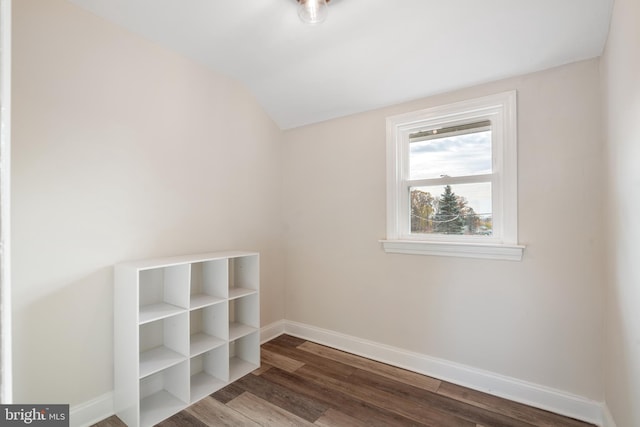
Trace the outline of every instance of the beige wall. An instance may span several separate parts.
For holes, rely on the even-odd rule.
[[[606,125],[605,135],[608,161],[608,178],[605,224],[609,238],[608,262],[609,266],[606,290],[605,394],[607,404],[618,427],[640,426],[640,247],[640,224],[637,219],[640,208],[640,193],[638,185],[640,181],[640,3],[636,0],[616,0],[608,41],[602,61],[605,105],[604,114]]]
[[[602,216],[602,160],[598,60],[592,60],[426,99],[285,132],[285,170],[284,203],[286,263],[286,319],[296,321],[543,385],[597,400],[602,400],[601,369],[603,251]],[[385,254],[377,240],[385,237],[385,118],[391,115],[513,89],[518,90],[519,162],[519,242],[527,246],[522,262],[497,261],[389,254]]]
[[[229,249],[256,249],[262,253],[262,323],[266,324],[283,318],[283,266],[281,252],[281,132],[243,87],[170,52],[107,23],[62,0],[20,0],[14,2],[13,91],[13,257],[15,402],[82,403],[112,390],[112,307],[112,264],[125,260]]]

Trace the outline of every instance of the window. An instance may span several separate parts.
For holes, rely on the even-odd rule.
[[[495,95],[391,117],[387,118],[387,239],[382,241],[385,252],[521,260],[523,247],[517,244],[517,188],[516,93],[513,91]]]

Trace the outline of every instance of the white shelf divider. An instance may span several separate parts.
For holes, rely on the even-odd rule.
[[[229,340],[232,341],[236,340],[254,332],[258,329],[238,322],[233,322],[229,324]]]
[[[140,379],[150,375],[177,364],[187,359],[186,357],[166,347],[162,346],[144,352],[140,354],[140,366],[139,370],[140,374]]]
[[[139,316],[139,323],[143,324],[175,315],[180,313],[185,310],[172,304],[164,303],[158,303],[142,306],[140,307]]]
[[[231,300],[243,297],[249,295],[255,294],[258,292],[257,291],[253,289],[243,288],[239,288],[241,287],[237,288],[231,288],[229,291],[229,300]]]
[[[207,306],[225,302],[225,299],[216,297],[210,295],[204,294],[199,294],[195,295],[192,295],[190,299],[190,309],[192,310],[202,308]]]
[[[199,333],[191,336],[190,356],[194,357],[211,350],[216,348],[225,344],[225,341],[216,337],[214,337],[204,333]]]

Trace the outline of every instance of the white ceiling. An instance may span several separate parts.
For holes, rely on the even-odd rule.
[[[296,0],[70,0],[94,13],[242,82],[251,90],[266,111],[281,128],[286,129],[423,97],[480,83],[539,70],[601,55],[606,40],[613,0],[333,0],[329,6],[329,16],[323,24],[314,27],[302,24],[296,15]]]

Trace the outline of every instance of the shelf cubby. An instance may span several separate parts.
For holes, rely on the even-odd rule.
[[[229,314],[229,340],[235,340],[239,338],[255,331],[259,328],[259,298],[258,294],[251,294],[246,296],[230,300],[228,308]]]
[[[228,293],[228,259],[224,258],[191,264],[190,309],[195,309],[223,302],[226,300]]]
[[[226,385],[229,377],[228,356],[228,345],[226,344],[192,358],[190,362],[191,373],[190,382],[190,394],[191,404],[222,388]]]
[[[188,339],[186,339],[184,332],[188,326],[188,320],[187,311],[180,314],[140,325],[139,328],[139,374],[140,378],[144,377],[171,366],[185,360],[188,354]]]
[[[225,344],[228,338],[228,328],[226,322],[228,318],[226,303],[219,303],[214,305],[191,311],[190,314],[190,356],[192,357],[210,350]]]
[[[235,340],[229,342],[229,382],[232,382],[250,373],[260,366],[259,334],[258,330]]]
[[[237,257],[229,259],[229,280],[228,299],[233,299],[256,293],[258,292],[259,284],[259,273],[258,275],[259,263],[258,256]]]
[[[168,317],[180,312],[189,307],[189,303],[186,294],[186,290],[189,285],[190,270],[188,265],[178,265],[155,269],[142,270],[139,274],[139,321],[141,324]]]
[[[189,362],[186,360],[181,363],[148,376],[140,380],[140,424],[146,426],[152,426],[183,409],[189,402],[189,397],[190,389],[188,380],[189,368]]]

